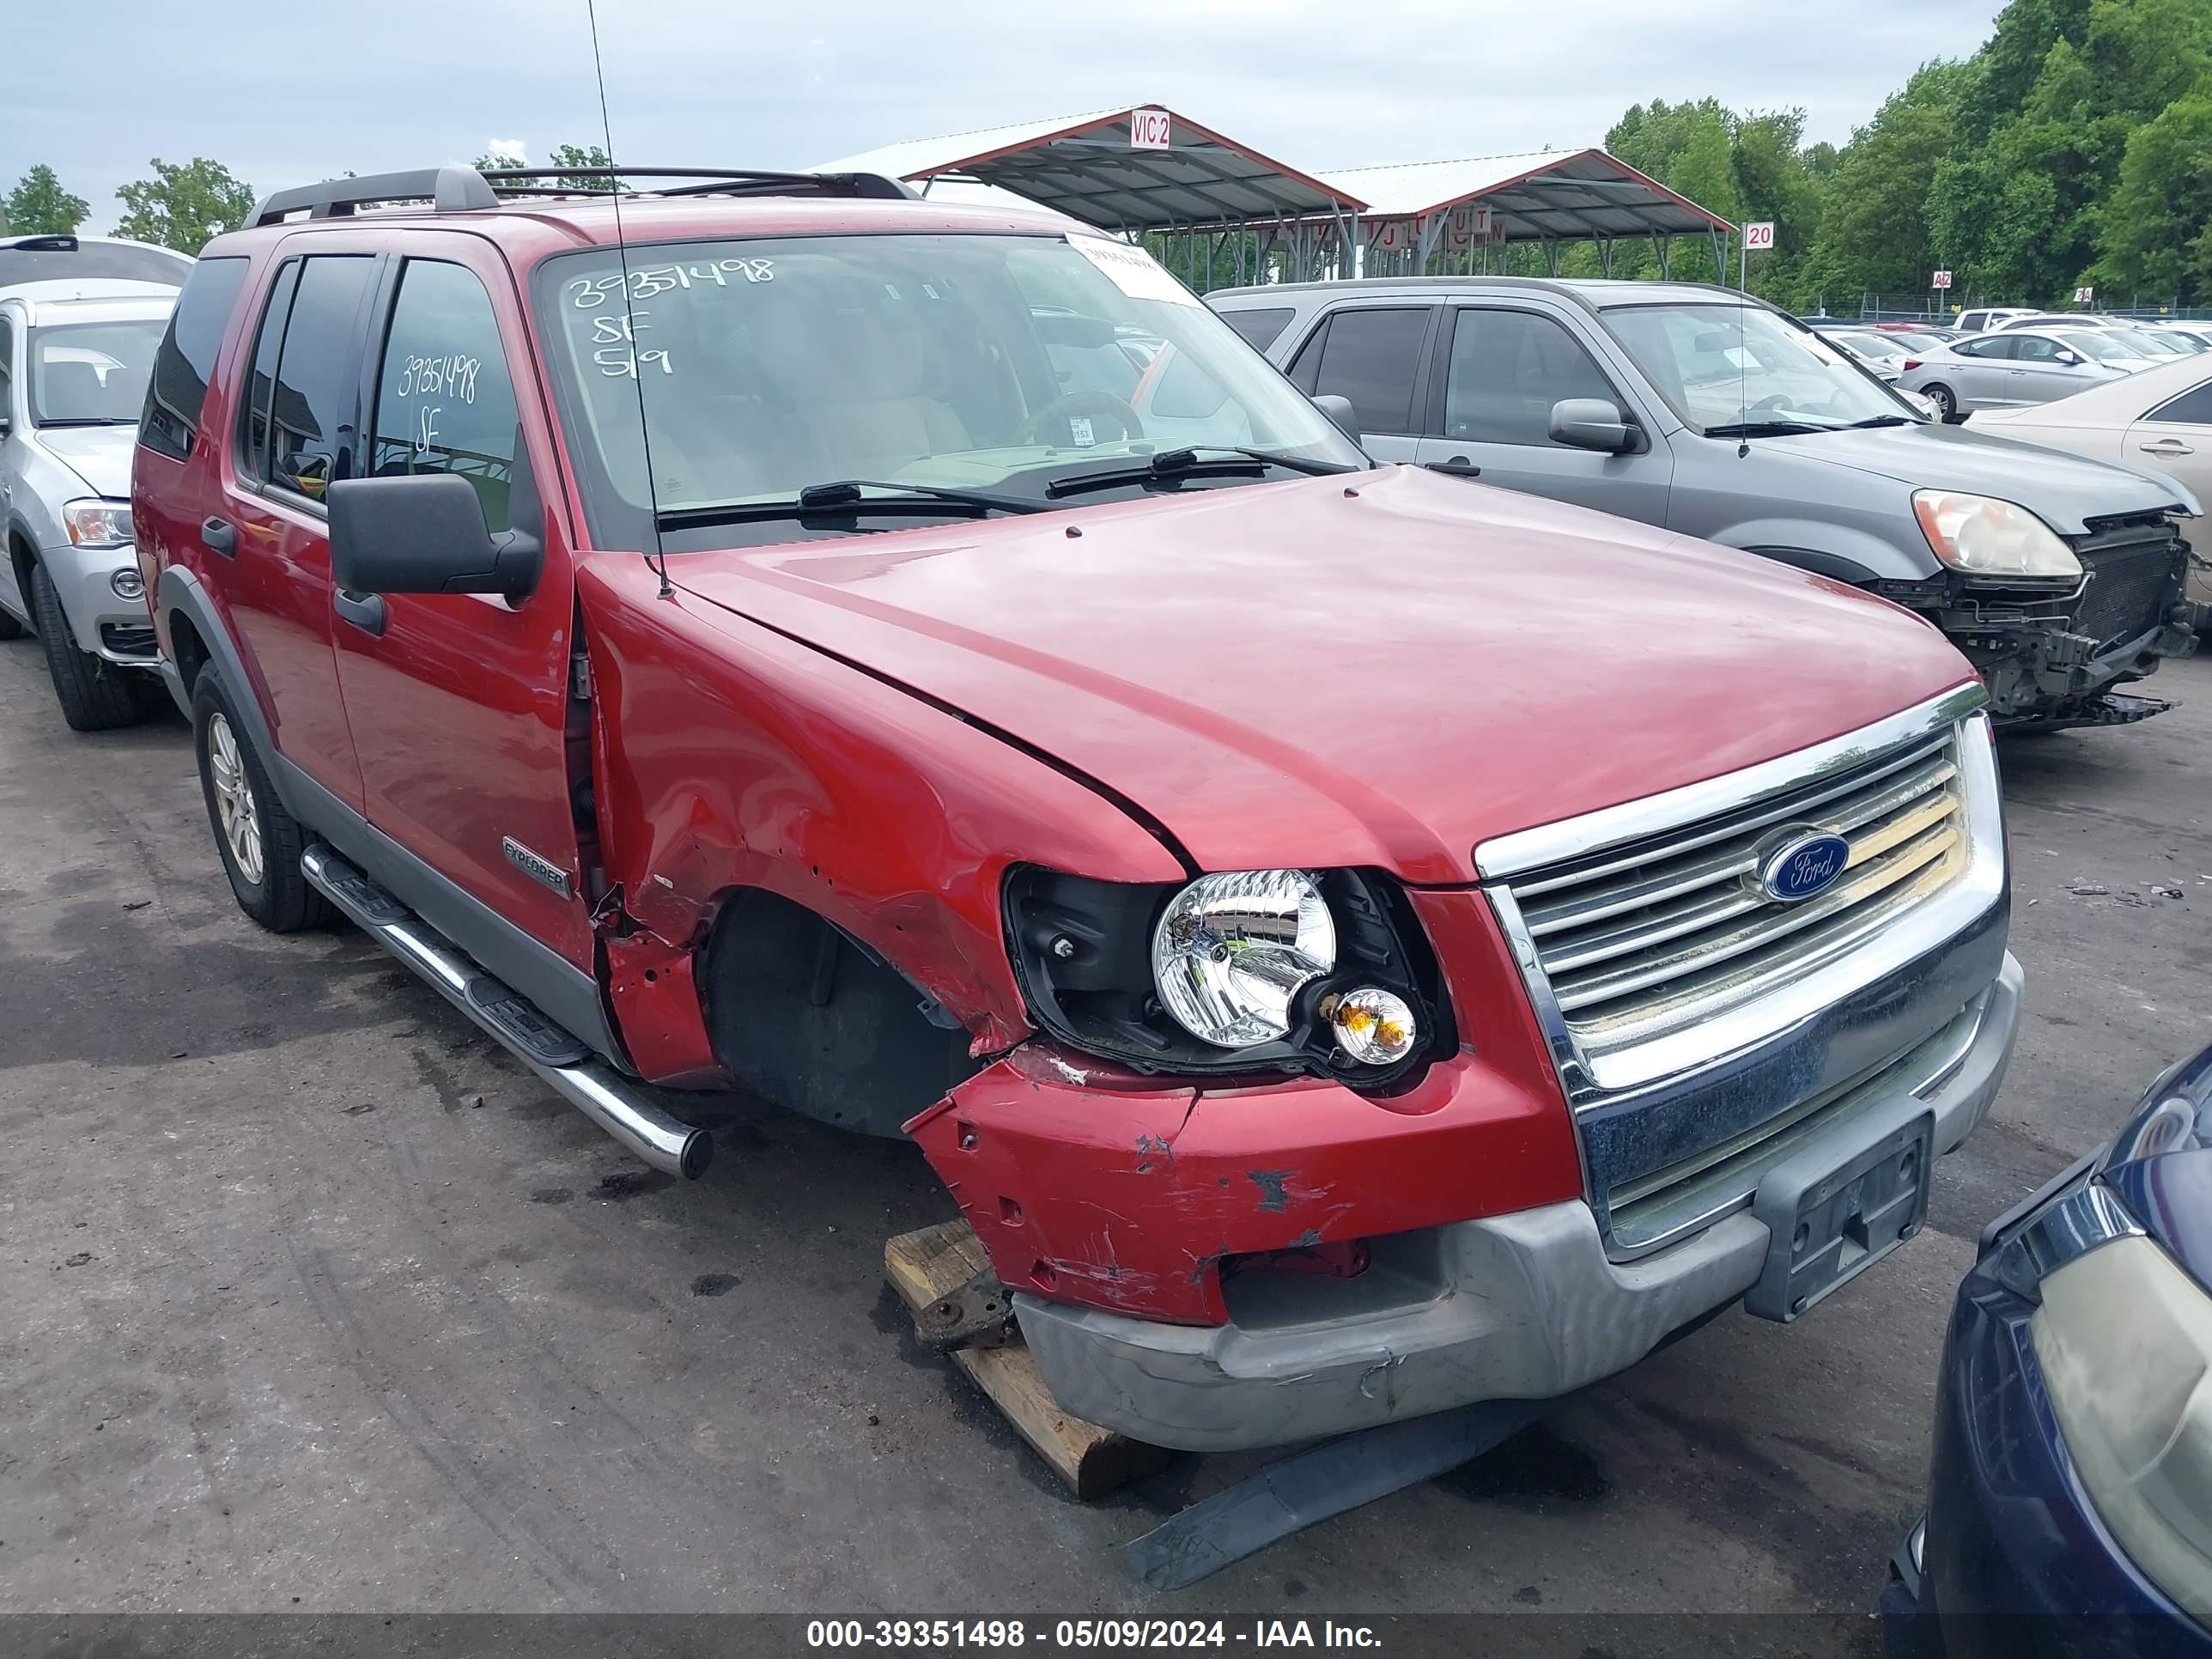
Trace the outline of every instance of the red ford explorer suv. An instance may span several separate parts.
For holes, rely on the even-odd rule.
[[[1615,1370],[1729,1303],[1785,1322],[1918,1229],[1933,1160],[1967,1136],[1997,1088],[2017,1025],[2000,798],[1979,683],[1937,630],[1839,584],[1598,514],[1367,460],[1356,443],[1139,250],[1059,218],[929,203],[880,178],[728,174],[609,196],[456,169],[346,180],[274,197],[198,261],[158,358],[137,457],[132,508],[170,687],[189,713],[217,847],[241,907],[280,933],[350,917],[643,1159],[696,1176],[711,1149],[672,1091],[744,1091],[838,1125],[917,1142],[984,1244],[1046,1381],[1067,1410],[1159,1444],[1205,1449],[1289,1441],[1491,1397],[1553,1395]]]

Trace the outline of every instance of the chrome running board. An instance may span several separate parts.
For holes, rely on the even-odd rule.
[[[379,884],[319,842],[301,853],[301,870],[307,881],[374,940],[407,965],[633,1155],[655,1169],[693,1180],[703,1174],[711,1162],[714,1143],[708,1132],[671,1116],[640,1096],[635,1083],[592,1054],[587,1046],[468,957]]]

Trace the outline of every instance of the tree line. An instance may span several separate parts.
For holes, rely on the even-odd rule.
[[[1802,143],[1803,112],[1731,112],[1714,100],[1633,106],[1606,136],[1609,152],[1733,222],[1775,221],[1775,250],[1750,256],[1750,289],[1790,308],[1856,310],[1862,293],[1925,296],[1935,270],[1953,271],[1952,300],[2050,305],[2091,285],[2100,304],[2212,304],[2212,0],[2014,0],[1998,16],[1991,39],[1969,58],[1926,63],[1842,146]],[[1711,251],[1698,239],[1676,242],[1671,269],[1677,277],[1716,278]],[[1656,275],[1656,256],[1625,245],[1616,250],[1615,274]],[[1563,254],[1561,270],[1595,273],[1595,252],[1577,246]]]
[[[197,157],[179,165],[151,159],[152,177],[120,186],[117,193],[126,210],[115,226],[118,236],[152,243],[195,255],[213,236],[243,225],[258,199],[252,187],[216,161]],[[51,165],[33,164],[0,202],[0,235],[73,234],[90,215],[89,203],[65,189]],[[549,167],[586,168],[608,166],[607,155],[599,147],[560,144],[549,152]],[[473,162],[480,170],[528,166],[528,162],[513,155],[485,154]],[[604,179],[566,176],[550,184],[581,190],[607,189]]]

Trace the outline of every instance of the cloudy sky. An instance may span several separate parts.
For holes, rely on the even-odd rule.
[[[1296,166],[1331,167],[1594,145],[1629,103],[1714,95],[1736,108],[1804,107],[1810,137],[1842,142],[1925,58],[1968,53],[1987,36],[1999,0],[1862,0],[1848,18],[1777,0],[1562,0],[1544,6],[1468,0],[1138,0],[1081,7],[959,0],[761,4],[756,0],[597,0],[616,155],[634,162],[798,167],[893,142],[1129,103],[1158,101]],[[260,191],[321,178],[472,159],[496,140],[519,141],[535,159],[561,142],[598,143],[601,126],[584,0],[451,0],[410,8],[180,6],[169,0],[76,0],[13,8],[0,112],[0,184],[44,161],[93,206],[89,230],[112,225],[117,185],[148,174],[147,159],[216,158]]]

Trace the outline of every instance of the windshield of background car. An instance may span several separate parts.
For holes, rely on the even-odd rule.
[[[1944,343],[1942,336],[1915,331],[1886,331],[1887,337],[1899,344],[1908,352],[1929,350]]]
[[[29,413],[34,426],[135,425],[139,419],[155,357],[167,325],[162,319],[40,326],[27,334]]]
[[[1180,448],[1255,448],[1348,467],[1367,463],[1333,423],[1223,322],[1138,250],[1099,239],[993,234],[880,234],[630,246],[626,306],[623,258],[613,246],[553,258],[539,265],[532,289],[599,546],[650,548],[654,514],[791,499],[808,485],[862,480],[1046,499],[1046,484],[1090,471],[1146,466],[1152,454]],[[672,549],[786,540],[805,532],[787,520],[671,532]],[[1079,499],[1115,500],[1110,489]]]
[[[1876,359],[1892,359],[1903,356],[1907,349],[1895,336],[1869,331],[1839,331],[1830,332],[1826,337],[1832,341],[1838,341],[1863,357]]]
[[[1715,303],[1617,307],[1603,312],[1603,321],[1638,366],[1685,422],[1695,427],[1778,424],[1837,428],[1906,412],[1897,398],[1819,334],[1796,327],[1764,309]]]
[[[2146,355],[2129,342],[2089,330],[2077,330],[2051,337],[2094,361],[2139,358]]]

